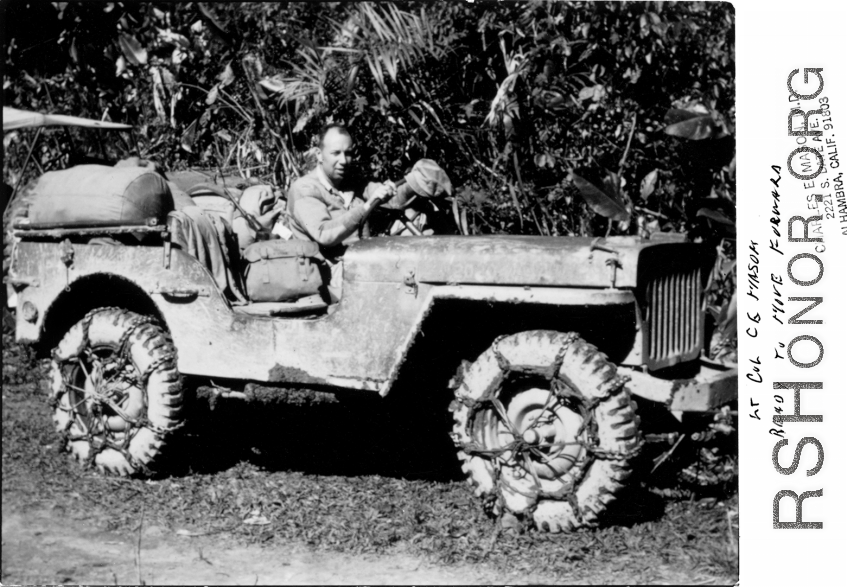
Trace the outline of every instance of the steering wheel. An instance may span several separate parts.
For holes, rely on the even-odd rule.
[[[390,199],[380,204],[377,208],[385,214],[390,221],[400,221],[414,236],[422,236],[423,234],[405,214],[405,210],[414,202],[421,197],[409,189],[401,189],[406,183],[405,178],[395,183],[397,189],[395,195]],[[391,222],[390,226],[395,223]]]

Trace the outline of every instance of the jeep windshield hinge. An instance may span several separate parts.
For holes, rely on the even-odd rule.
[[[418,285],[415,279],[415,272],[413,269],[408,271],[403,280],[406,290],[405,288],[406,293],[412,294],[417,298],[418,289]]]
[[[605,261],[605,265],[609,268],[609,276],[612,289],[616,288],[616,277],[617,269],[622,268],[622,265],[618,259],[614,258],[610,258]]]
[[[61,243],[61,252],[60,261],[64,264],[65,268],[66,282],[65,291],[70,292],[70,268],[74,260],[74,251],[70,240],[66,238]]]

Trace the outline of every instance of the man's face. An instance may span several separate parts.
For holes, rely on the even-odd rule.
[[[331,128],[324,137],[319,160],[322,169],[331,182],[336,188],[341,183],[345,176],[349,172],[352,165],[352,156],[353,142],[350,136],[341,132],[335,128]]]

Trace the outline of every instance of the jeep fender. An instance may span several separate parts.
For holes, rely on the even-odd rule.
[[[390,391],[396,381],[410,348],[417,337],[421,336],[421,329],[437,300],[461,300],[478,302],[482,304],[504,303],[509,304],[530,304],[566,307],[606,307],[616,305],[630,306],[635,309],[635,296],[631,291],[615,289],[574,289],[534,287],[472,285],[447,285],[433,286],[421,285],[426,297],[414,325],[394,353],[389,378],[380,386],[379,393],[384,396]]]
[[[178,368],[183,373],[221,376],[221,372],[229,374],[227,366],[206,373],[207,364],[221,363],[221,357],[230,357],[237,367],[233,376],[248,378],[250,373],[266,373],[273,363],[273,326],[269,320],[253,320],[250,328],[243,328],[244,319],[235,315],[205,267],[192,257],[177,249],[170,251],[170,263],[165,267],[162,248],[89,245],[67,245],[73,255],[67,255],[66,244],[21,242],[16,252],[14,277],[23,287],[19,293],[19,308],[31,308],[30,312],[18,312],[17,339],[26,342],[39,342],[43,350],[47,350],[55,339],[93,307],[118,306],[158,317],[170,333],[178,350]],[[62,259],[63,254],[72,261],[66,265]],[[255,345],[261,339],[272,344]]]

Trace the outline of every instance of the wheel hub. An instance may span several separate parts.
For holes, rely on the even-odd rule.
[[[88,432],[95,434],[124,432],[130,424],[142,415],[144,406],[142,389],[133,382],[134,369],[129,365],[122,366],[114,361],[114,349],[98,348],[93,350],[85,360],[81,357],[70,378],[75,402],[80,407],[79,414],[82,418]]]
[[[517,465],[540,479],[556,480],[573,468],[585,455],[585,450],[581,442],[583,418],[550,390],[533,387],[517,393],[508,404],[505,421],[501,418],[498,424],[498,443],[502,448],[511,445],[515,447],[515,454],[510,455]]]

